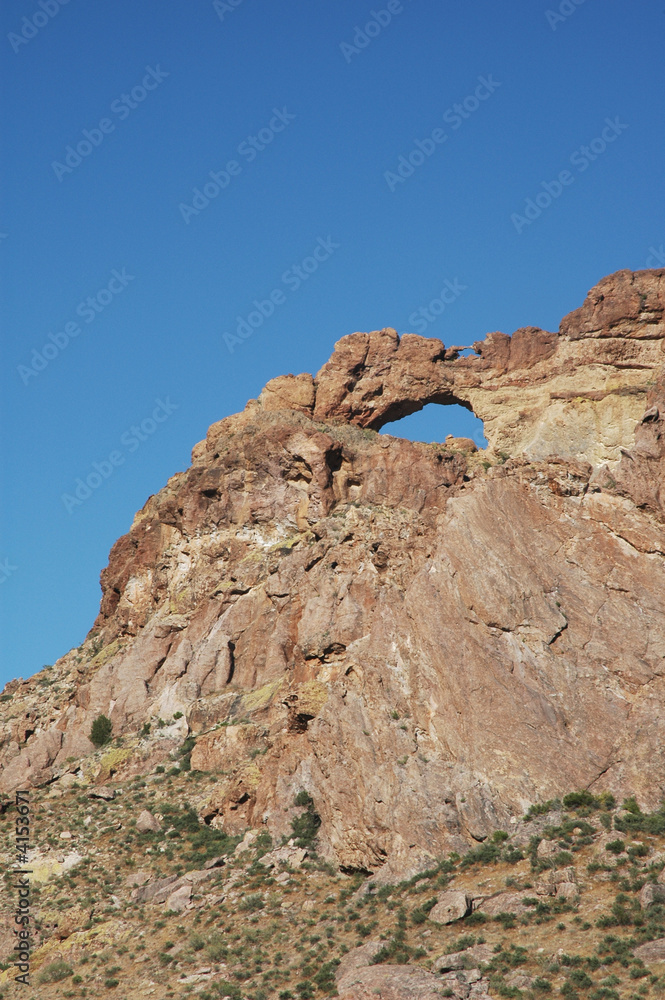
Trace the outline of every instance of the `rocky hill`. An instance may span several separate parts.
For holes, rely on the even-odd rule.
[[[294,812],[288,837],[272,839],[266,830],[248,829],[242,838],[201,823],[198,815],[222,773],[196,771],[182,754],[177,766],[158,765],[144,775],[103,785],[63,778],[29,794],[35,849],[30,852],[31,952],[29,987],[17,982],[11,918],[0,925],[0,998],[47,1000],[112,996],[135,1000],[197,997],[201,1000],[304,1000],[336,995],[343,1000],[546,1000],[659,1000],[665,991],[665,809],[647,815],[629,798],[621,809],[609,795],[578,792],[535,806],[507,830],[499,830],[462,856],[452,851],[413,873],[382,868],[373,876],[341,871],[321,856],[320,821],[310,796],[302,789],[290,804]],[[12,807],[0,815],[0,856],[5,867],[13,862],[16,812]],[[15,877],[7,870],[2,909],[10,916],[16,904]]]
[[[0,701],[0,789],[122,783],[184,758],[195,772],[214,776],[196,809],[203,826],[233,838],[252,828],[280,843],[301,813],[295,799],[306,792],[320,821],[317,852],[338,870],[400,880],[517,824],[532,805],[581,789],[635,801],[645,812],[657,809],[665,793],[665,586],[663,502],[665,403],[665,271],[618,272],[600,282],[554,334],[531,327],[475,342],[473,351],[389,329],[343,337],[319,374],[276,377],[241,413],[214,424],[193,451],[192,464],[147,501],[103,569],[100,613],[84,644],[32,678],[8,683]],[[377,433],[382,426],[429,403],[462,403],[483,420],[489,447],[481,452],[466,438],[425,445]],[[111,719],[114,741],[100,753],[90,741],[92,723],[102,714]]]

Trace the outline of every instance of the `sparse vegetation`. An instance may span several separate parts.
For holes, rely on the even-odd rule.
[[[637,803],[610,804],[606,798],[575,794],[533,808],[520,830],[533,836],[528,844],[515,843],[511,830],[498,830],[462,857],[453,853],[407,881],[362,896],[364,874],[339,872],[315,854],[321,825],[312,796],[303,789],[294,797],[290,839],[309,853],[300,866],[265,861],[269,852],[280,848],[263,829],[244,854],[232,854],[239,838],[202,822],[196,804],[212,792],[219,776],[200,774],[201,798],[191,796],[191,774],[178,769],[167,790],[158,771],[126,781],[112,801],[90,800],[85,792],[72,787],[56,804],[45,790],[35,792],[35,819],[58,846],[61,829],[75,830],[82,862],[46,881],[35,894],[45,913],[68,914],[76,903],[84,907],[77,935],[58,943],[63,956],[36,949],[32,992],[37,1000],[93,996],[93,991],[139,1000],[152,981],[158,997],[251,1000],[335,996],[335,973],[346,952],[374,938],[382,942],[374,963],[430,967],[436,956],[487,944],[491,958],[481,965],[481,974],[490,980],[490,996],[521,1000],[560,996],[566,1000],[661,1000],[665,978],[633,955],[638,944],[665,936],[665,905],[657,901],[643,910],[638,897],[645,883],[655,882],[664,866],[665,834],[658,833],[664,810],[643,814]],[[227,861],[192,889],[193,908],[175,914],[162,904],[138,903],[125,888],[127,877],[140,868],[153,880],[202,869],[206,859],[220,855]],[[430,914],[443,891],[462,887],[474,897],[516,893],[523,905],[513,910],[510,903],[494,917],[477,908],[448,927],[431,922]],[[572,898],[544,893],[540,884],[568,867],[576,870],[582,894]],[[137,807],[159,816],[162,830],[137,836],[132,827]],[[188,988],[188,978],[200,968],[211,969],[200,980],[198,992]],[[13,819],[10,809],[0,817],[0,833],[7,839]],[[597,842],[606,828],[599,818],[608,816],[618,835]],[[550,847],[544,854],[537,849],[544,839]]]

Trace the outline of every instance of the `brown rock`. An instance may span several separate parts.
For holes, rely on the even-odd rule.
[[[115,799],[116,795],[116,791],[108,786],[97,786],[90,789],[88,793],[88,798],[93,799],[100,799],[104,801],[111,801]]]
[[[364,944],[349,951],[342,957],[336,970],[335,975],[337,983],[351,972],[357,969],[371,965],[374,958],[381,950],[384,946],[384,942],[377,940],[370,940]]]
[[[639,896],[640,908],[647,909],[653,905],[665,902],[665,885],[650,883],[646,883],[641,890]]]
[[[637,947],[633,951],[634,957],[649,965],[653,963],[665,961],[665,938],[661,938],[653,941],[648,942]]]
[[[429,919],[436,923],[443,924],[449,924],[463,918],[471,912],[472,900],[470,896],[462,890],[449,890],[439,895],[437,902],[429,913]]]
[[[550,858],[559,854],[561,850],[556,841],[543,839],[539,842],[537,849],[537,858],[544,859]]]
[[[313,410],[315,399],[315,393],[314,380],[310,374],[302,374],[297,376],[289,375],[277,377],[268,382],[262,392],[259,400],[264,408],[272,410],[279,409],[289,409],[309,413]]]
[[[154,832],[159,832],[161,829],[161,824],[149,810],[145,809],[139,814],[136,823],[136,828],[139,833]]]
[[[560,882],[556,887],[556,898],[572,899],[579,895],[580,889],[579,885],[575,882]]]
[[[531,891],[521,891],[519,892],[502,892],[486,899],[482,902],[478,909],[489,916],[494,917],[501,913],[507,913],[515,915],[520,915],[528,911],[528,908],[524,902],[525,898],[533,897]]]
[[[205,870],[215,869],[224,866],[226,863],[226,858],[223,856],[216,856],[206,861],[203,866]]]
[[[165,903],[165,911],[180,912],[185,909],[191,900],[192,890],[192,885],[186,883],[178,886],[168,897]]]
[[[141,870],[129,874],[126,880],[126,885],[129,887],[140,887],[148,883],[151,877],[149,872]]]
[[[138,887],[132,891],[131,897],[139,903],[164,903],[167,899],[184,881],[174,874],[148,883]]]
[[[400,965],[374,965],[353,970],[338,981],[338,995],[341,1000],[441,1000],[444,988],[439,978],[426,970],[415,967]]]
[[[477,968],[479,965],[489,963],[493,957],[493,950],[490,945],[478,944],[464,950],[444,955],[435,960],[432,966],[432,972],[441,973],[465,969]]]
[[[558,886],[562,884],[577,884],[577,876],[574,867],[571,866],[566,868],[553,871],[545,872],[536,886],[536,892],[541,895],[551,895],[558,894]]]

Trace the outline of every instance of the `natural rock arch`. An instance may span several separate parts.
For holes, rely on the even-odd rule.
[[[298,409],[323,422],[344,422],[375,430],[432,402],[457,403],[470,408],[483,422],[490,450],[540,460],[550,456],[587,461],[594,465],[620,460],[621,450],[633,448],[635,427],[643,414],[649,386],[663,366],[665,294],[665,270],[636,272],[622,271],[603,279],[589,294],[583,306],[564,318],[557,333],[534,327],[519,328],[511,337],[495,331],[474,344],[475,356],[460,356],[461,347],[446,348],[441,341],[406,333],[400,338],[393,328],[346,336],[336,343],[333,355],[316,375],[282,376],[268,383],[258,401],[268,409]]]

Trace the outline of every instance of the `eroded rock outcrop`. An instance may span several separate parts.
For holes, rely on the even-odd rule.
[[[399,337],[394,329],[348,335],[336,344],[334,353],[315,378],[287,375],[269,382],[260,399],[267,408],[290,406],[323,421],[339,420],[378,430],[387,423],[418,410],[428,403],[456,403],[466,406],[482,419],[491,450],[542,460],[551,456],[592,462],[617,461],[634,440],[635,424],[642,416],[653,377],[663,366],[665,279],[663,271],[619,272],[604,279],[590,292],[583,306],[562,319],[558,334],[527,326],[510,336],[490,332],[484,341],[474,343],[475,355],[460,356],[460,348],[445,348],[441,341],[410,334]]]
[[[665,272],[621,272],[603,280],[555,334],[529,328],[512,335],[490,334],[468,358],[436,341],[387,330],[343,338],[316,378],[306,375],[277,378],[242,413],[216,423],[193,452],[193,464],[150,498],[113,549],[102,579],[101,611],[85,644],[59,661],[48,675],[7,685],[0,723],[0,790],[48,782],[77,767],[85,780],[107,782],[162,761],[190,734],[196,738],[191,765],[220,774],[203,817],[230,832],[266,825],[274,837],[290,833],[296,792],[307,790],[320,817],[323,850],[348,869],[377,870],[389,859],[458,850],[509,824],[533,802],[581,787],[633,796],[652,809],[665,791],[665,585],[663,507],[663,369]],[[483,418],[490,447],[483,453],[449,442],[430,446],[375,433],[384,423],[430,402],[462,402]],[[92,719],[106,713],[125,745],[96,753],[88,738]]]

